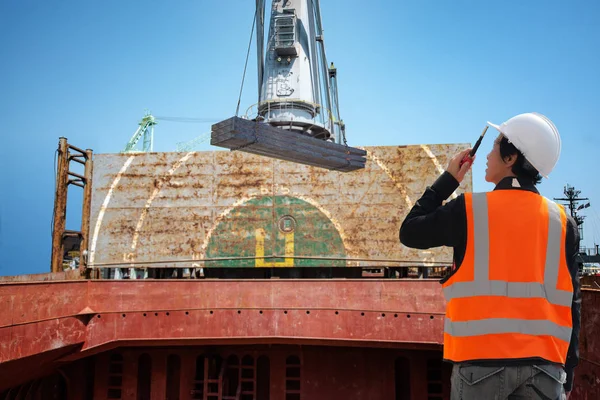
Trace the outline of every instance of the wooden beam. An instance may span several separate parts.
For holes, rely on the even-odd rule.
[[[364,168],[366,161],[366,151],[361,149],[351,147],[323,140],[277,128],[263,122],[254,121],[233,117],[213,125],[211,132],[211,145],[227,148],[233,151],[237,150],[269,157],[337,171],[348,172]]]

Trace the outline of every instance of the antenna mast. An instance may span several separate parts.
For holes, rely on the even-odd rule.
[[[579,246],[581,249],[581,241],[583,238],[583,224],[585,216],[578,215],[578,211],[590,207],[589,199],[579,197],[582,191],[574,189],[576,188],[567,184],[564,188],[564,198],[554,198],[555,201],[561,201],[566,206],[568,206],[571,215],[577,224],[578,225],[580,240]],[[580,205],[578,204],[583,201],[588,201],[587,203]]]

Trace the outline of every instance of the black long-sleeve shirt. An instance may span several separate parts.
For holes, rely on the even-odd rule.
[[[454,247],[454,254],[455,272],[460,266],[465,256],[467,239],[467,220],[464,196],[462,195],[442,205],[445,200],[458,188],[459,183],[449,172],[444,172],[431,187],[428,187],[422,196],[413,207],[405,219],[400,230],[400,241],[408,247],[423,249],[442,246]],[[578,273],[580,262],[580,258],[578,254],[579,240],[579,234],[577,226],[572,217],[568,216],[566,236],[566,250],[567,264],[571,275],[574,292],[572,307],[572,315],[573,329],[565,366],[567,381],[564,386],[566,391],[572,390],[573,371],[579,360],[579,353],[578,349],[581,313],[581,297]],[[494,190],[524,190],[539,193],[532,183],[508,177],[498,183]],[[531,364],[533,360],[506,360],[511,364]],[[450,277],[448,276],[440,281],[443,283]]]

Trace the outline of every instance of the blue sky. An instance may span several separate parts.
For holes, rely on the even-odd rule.
[[[235,111],[254,9],[253,0],[101,1],[54,1],[0,0],[0,117],[3,142],[0,148],[2,165],[0,207],[0,276],[49,271],[54,180],[53,159],[59,136],[66,136],[72,144],[102,153],[118,152],[125,146],[146,109],[161,116],[225,119]],[[598,114],[600,110],[600,3],[596,1],[394,1],[322,0],[322,13],[328,59],[338,67],[340,105],[350,145],[387,145],[474,142],[487,120],[499,123],[521,112],[538,111],[553,119],[563,139],[563,153],[551,178],[539,187],[546,197],[561,196],[564,184],[574,185],[592,200],[585,226],[584,245],[600,244],[600,208]],[[174,151],[177,143],[210,132],[210,123],[186,124],[163,121],[156,126],[155,151]],[[487,136],[474,167],[474,188],[479,192],[493,188],[484,181],[485,155],[494,140]],[[256,102],[256,57],[252,51],[241,109]],[[78,230],[79,197],[77,193],[70,196],[68,228]],[[199,150],[216,150],[206,143]]]

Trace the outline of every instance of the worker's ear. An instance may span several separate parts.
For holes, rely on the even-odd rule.
[[[503,158],[503,161],[507,166],[512,168],[512,167],[516,162],[518,158],[517,154],[513,154]]]

